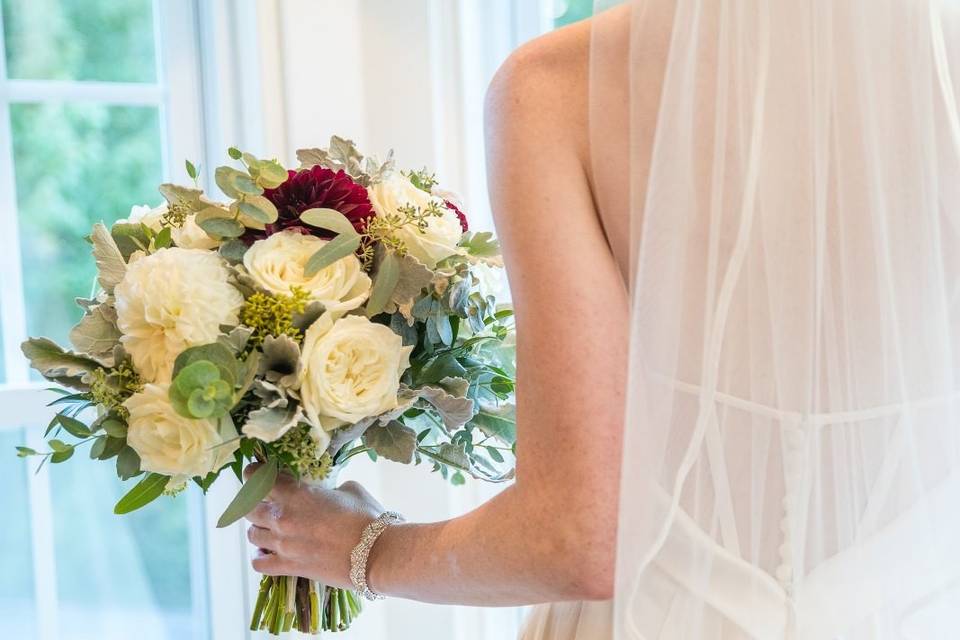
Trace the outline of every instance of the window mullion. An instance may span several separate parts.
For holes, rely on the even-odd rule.
[[[0,11],[0,325],[2,329],[6,383],[25,384],[29,379],[29,370],[20,350],[20,344],[26,337],[26,317],[23,292],[13,157],[13,146],[10,113],[10,92],[5,59],[3,17]],[[37,636],[38,640],[55,640],[60,637],[58,625],[58,612],[52,510],[48,472],[28,473],[28,485],[32,542],[32,558]],[[38,424],[24,424],[28,446],[39,447],[43,436]]]

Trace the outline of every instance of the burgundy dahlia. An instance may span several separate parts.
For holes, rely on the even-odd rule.
[[[444,201],[447,208],[453,210],[457,215],[463,232],[468,232],[468,224],[466,216],[455,204],[449,201]]]
[[[299,219],[300,213],[313,208],[329,208],[339,211],[350,221],[358,232],[362,231],[366,220],[374,214],[366,189],[355,181],[342,170],[335,172],[319,165],[300,171],[288,171],[288,180],[275,189],[266,189],[263,195],[275,205],[278,211],[278,219],[263,230],[249,230],[243,238],[249,242],[263,238],[283,230],[293,230],[304,234],[330,238],[333,234],[324,230],[304,225]]]

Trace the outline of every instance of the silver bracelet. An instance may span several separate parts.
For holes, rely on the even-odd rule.
[[[369,588],[366,578],[367,572],[367,563],[370,552],[375,542],[385,529],[390,525],[404,522],[406,520],[398,513],[389,511],[383,513],[367,526],[362,533],[360,541],[352,551],[350,555],[351,564],[350,579],[357,593],[370,601],[386,598]]]

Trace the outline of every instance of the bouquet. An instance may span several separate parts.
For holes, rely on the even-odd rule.
[[[47,430],[49,452],[20,447],[18,455],[61,464],[86,444],[92,460],[113,461],[119,478],[137,482],[115,505],[117,515],[139,509],[162,495],[176,495],[192,482],[205,492],[227,469],[239,479],[247,461],[262,463],[231,502],[217,524],[222,527],[239,520],[269,493],[279,473],[288,473],[305,482],[333,485],[338,470],[358,454],[408,464],[428,463],[452,484],[463,484],[467,475],[492,482],[511,479],[515,437],[514,400],[515,360],[511,310],[495,298],[502,267],[498,243],[491,233],[471,233],[459,199],[438,187],[432,173],[397,170],[391,153],[384,162],[360,154],[353,142],[333,136],[328,148],[300,150],[297,170],[230,148],[234,165],[217,167],[214,180],[228,201],[209,199],[197,186],[199,171],[189,160],[185,167],[195,186],[160,185],[166,204],[158,208],[135,207],[129,218],[109,227],[97,223],[88,238],[97,267],[97,288],[90,299],[77,299],[84,315],[70,333],[71,350],[44,338],[30,338],[22,347],[33,368],[58,386],[57,410]],[[293,629],[310,633],[344,630],[361,609],[357,594],[295,577],[263,577],[250,628],[277,634]]]

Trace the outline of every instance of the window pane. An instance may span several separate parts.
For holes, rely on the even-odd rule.
[[[593,11],[594,0],[554,0],[554,27],[560,27],[568,25],[591,16]]]
[[[137,640],[199,640],[206,637],[203,612],[193,610],[193,588],[203,592],[203,585],[191,586],[190,569],[189,491],[175,498],[163,497],[139,511],[123,516],[113,515],[113,505],[133,484],[120,485],[111,464],[78,459],[62,465],[51,465],[51,489],[53,497],[55,550],[58,584],[60,636],[61,640],[128,640],[135,628]],[[203,535],[199,526],[192,535]]]
[[[158,109],[154,107],[115,107],[99,105],[15,104],[11,106],[14,154],[25,298],[29,334],[48,336],[64,345],[70,328],[82,313],[73,301],[75,297],[89,297],[96,273],[88,244],[81,239],[88,234],[94,222],[103,220],[109,223],[128,214],[131,204],[157,204],[160,199],[157,188],[162,176],[161,140]]]
[[[24,432],[19,429],[2,429],[0,434],[0,507],[3,513],[3,525],[0,529],[0,619],[0,638],[35,638],[36,622],[30,517],[28,502],[27,475],[36,466],[34,459],[28,462],[14,456],[14,447],[24,443]]]
[[[154,46],[153,10],[151,0],[2,0],[5,44],[9,77],[19,79],[41,79],[152,82],[157,79]]]

